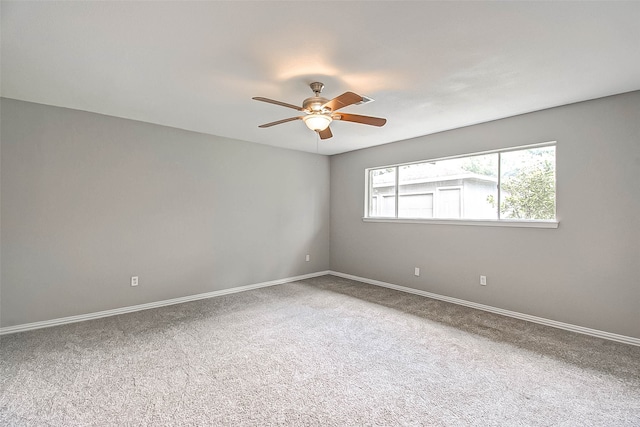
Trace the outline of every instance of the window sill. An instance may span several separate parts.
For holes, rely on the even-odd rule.
[[[558,228],[559,224],[558,220],[482,220],[460,219],[414,219],[404,218],[400,219],[392,218],[377,218],[363,217],[363,222],[401,223],[416,224],[449,225],[478,226],[505,227],[534,228]]]

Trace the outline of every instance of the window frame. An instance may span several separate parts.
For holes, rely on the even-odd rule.
[[[423,224],[448,225],[490,226],[507,227],[546,228],[559,228],[559,219],[557,213],[557,150],[558,144],[556,140],[545,142],[485,151],[462,154],[424,160],[365,168],[365,189],[363,222],[400,223]],[[551,220],[534,219],[530,220],[524,219],[510,219],[506,218],[490,219],[438,218],[398,218],[399,178],[399,171],[401,166],[455,159],[492,154],[498,154],[498,183],[497,202],[498,216],[500,215],[501,191],[501,154],[511,152],[537,148],[551,147],[555,147],[554,170],[556,185],[556,206],[555,219]],[[369,217],[369,197],[373,185],[370,181],[370,171],[384,168],[395,168],[395,217]],[[461,210],[463,201],[461,199]]]

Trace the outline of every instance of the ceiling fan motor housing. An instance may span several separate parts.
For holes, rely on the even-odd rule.
[[[326,113],[330,111],[330,109],[326,108],[323,109],[322,106],[328,102],[329,100],[323,97],[316,96],[308,98],[303,101],[303,109],[307,110],[313,113]]]
[[[308,98],[303,101],[303,109],[305,109],[312,113],[322,113],[322,114],[330,112],[330,109],[326,108],[323,109],[322,106],[330,100],[320,96],[320,94],[324,88],[324,84],[320,82],[313,82],[309,84],[311,89],[316,96]]]

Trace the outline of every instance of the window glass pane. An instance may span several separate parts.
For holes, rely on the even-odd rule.
[[[398,201],[399,205],[398,210],[398,216],[401,218],[433,218],[433,193],[428,193],[426,194],[409,194],[399,195]]]
[[[398,203],[398,216],[401,218],[433,218],[433,198],[434,186],[430,179],[434,174],[434,163],[420,163],[401,166],[399,170]]]
[[[382,198],[382,204],[380,214],[380,216],[385,217],[395,217],[395,195],[383,195]]]
[[[369,183],[370,187],[369,192],[369,217],[395,217],[395,203],[396,169],[394,166],[389,168],[376,169],[369,171]]]
[[[444,189],[439,189],[438,194],[438,218],[461,218],[461,188],[446,188]]]
[[[469,219],[498,219],[498,210],[497,206],[498,190],[498,167],[499,157],[498,153],[466,157],[463,160],[462,167],[467,173],[463,182],[463,195],[462,218]]]
[[[500,217],[504,219],[549,220],[555,219],[556,204],[555,197],[555,146],[549,146],[502,153],[501,160]]]
[[[482,155],[404,165],[399,167],[398,204],[398,217],[403,218],[460,218],[483,219],[498,219],[497,209],[498,153]]]

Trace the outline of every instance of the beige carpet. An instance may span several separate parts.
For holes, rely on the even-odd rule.
[[[640,426],[640,348],[584,336],[332,276],[323,277],[216,298],[91,321],[0,337],[0,426],[231,425],[313,425],[546,426]]]

